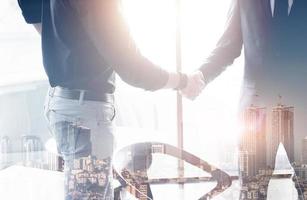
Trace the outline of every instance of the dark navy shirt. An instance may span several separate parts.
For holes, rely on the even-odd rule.
[[[115,80],[114,76],[115,72],[126,82],[131,85],[149,90],[154,90],[162,88],[166,84],[168,77],[168,73],[157,66],[141,55],[130,36],[129,31],[120,12],[118,1],[112,0],[18,0],[19,5],[26,22],[31,24],[38,23],[42,23],[42,46],[44,67],[52,87],[59,86],[74,89],[82,89],[106,93],[113,93],[115,89]]]

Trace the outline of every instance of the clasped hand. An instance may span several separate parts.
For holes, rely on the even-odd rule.
[[[187,86],[180,90],[180,93],[185,97],[191,100],[194,100],[202,91],[205,88],[206,84],[203,75],[201,71],[197,71],[193,73],[187,75]]]

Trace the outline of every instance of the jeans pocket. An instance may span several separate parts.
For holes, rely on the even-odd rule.
[[[111,123],[114,119],[116,115],[116,110],[113,104],[112,107],[112,108],[110,112],[110,119],[109,117],[110,121]]]
[[[101,106],[99,110],[97,110],[96,115],[96,120],[98,124],[112,124],[116,115],[116,113],[114,105],[108,104],[102,104],[102,108]]]
[[[76,159],[82,157],[86,157],[90,155],[91,155],[92,146],[91,142],[90,133],[90,129],[83,127],[75,125],[73,122],[67,121],[57,121],[52,127],[54,136],[56,140],[58,152],[64,157],[64,160],[71,160]]]

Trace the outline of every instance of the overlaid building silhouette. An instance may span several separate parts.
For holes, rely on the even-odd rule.
[[[305,137],[302,141],[302,164],[303,164],[307,165],[307,137]]]
[[[293,127],[294,121],[294,107],[282,105],[283,104],[278,104],[278,105],[272,108],[272,130],[270,140],[270,167],[274,167],[276,153],[278,149],[280,143],[284,143],[283,144],[287,152],[290,163],[294,163],[294,125]]]
[[[249,106],[251,107],[246,108],[243,114],[242,121],[243,119],[243,130],[241,138],[240,147],[240,174],[247,176],[253,176],[257,174],[259,170],[266,166],[266,107],[260,107],[253,105]]]

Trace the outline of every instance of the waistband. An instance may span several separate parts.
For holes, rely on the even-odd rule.
[[[51,87],[49,91],[49,96],[54,96],[59,97],[76,100],[79,100],[80,102],[85,100],[88,101],[98,101],[110,103],[114,103],[114,96],[113,94],[105,93],[100,93],[92,91],[75,89],[71,89],[65,88],[58,86],[54,87]]]

